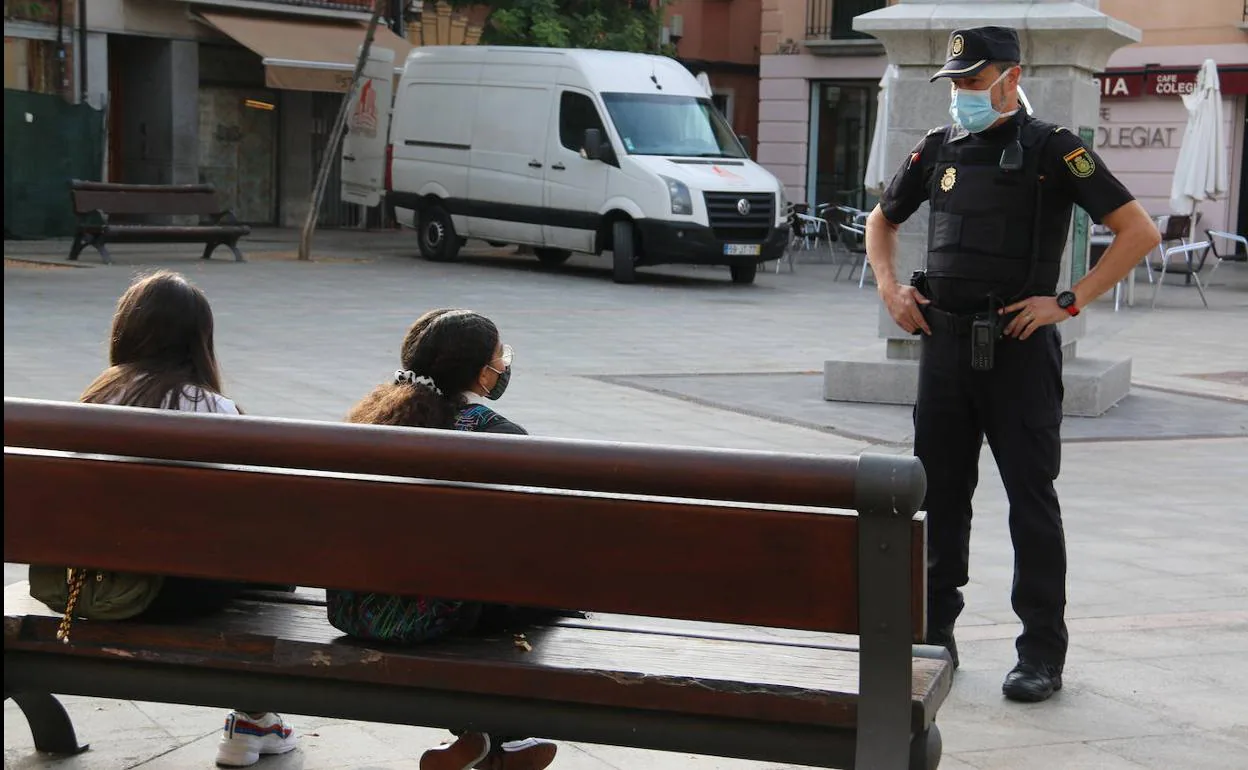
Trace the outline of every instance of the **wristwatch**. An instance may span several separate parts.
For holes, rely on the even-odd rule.
[[[1075,304],[1077,298],[1073,291],[1066,290],[1061,292],[1056,295],[1056,299],[1058,306],[1064,310],[1072,317],[1079,315],[1080,311]]]

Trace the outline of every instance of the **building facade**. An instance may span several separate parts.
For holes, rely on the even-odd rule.
[[[6,88],[62,94],[70,102],[85,102],[106,113],[107,141],[103,178],[110,181],[159,184],[212,183],[221,200],[244,221],[256,225],[300,226],[306,216],[314,177],[347,86],[374,0],[5,0]],[[475,42],[481,31],[448,5],[392,0],[373,44],[395,50],[396,60],[402,63],[414,42]],[[336,164],[318,220],[326,226],[353,226],[379,217],[339,201]]]
[[[1248,4],[1242,0],[1189,0],[1183,3],[1157,3],[1134,0],[1100,0],[1100,10],[1143,30],[1143,41],[1116,51],[1100,80],[1102,91],[1101,125],[1096,134],[1096,149],[1152,214],[1169,214],[1169,189],[1187,116],[1179,94],[1190,91],[1198,68],[1207,57],[1216,60],[1220,71],[1226,119],[1232,188],[1225,200],[1201,204],[1201,226],[1244,231],[1248,226],[1245,162],[1245,105],[1248,93]],[[852,30],[852,17],[881,8],[893,0],[763,0],[760,49],[759,161],[779,177],[793,200],[870,207],[876,198],[862,187],[874,124],[879,82],[888,63],[881,44]],[[1034,104],[1039,115],[1044,105]]]
[[[693,74],[706,73],[710,82],[714,100],[738,134],[748,138],[751,152],[757,153],[760,68],[760,43],[763,0],[675,0],[665,7],[664,38],[675,47],[677,57]]]

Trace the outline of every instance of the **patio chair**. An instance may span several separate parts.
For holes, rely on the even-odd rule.
[[[1164,215],[1157,218],[1158,226],[1162,237],[1156,251],[1164,259],[1164,254],[1171,248],[1177,245],[1186,246],[1191,242],[1193,234],[1203,215],[1199,211],[1192,215]],[[1152,264],[1150,256],[1146,254],[1146,261],[1150,267],[1150,282],[1152,272],[1161,270],[1160,266]],[[1203,269],[1204,263],[1203,254],[1196,266],[1196,271]],[[1185,269],[1181,271],[1187,278],[1185,283],[1191,285],[1190,273]]]
[[[818,251],[820,247],[820,240],[826,243],[829,254],[832,254],[832,229],[830,223],[825,218],[795,211],[792,216],[791,224],[793,235],[788,248],[783,256],[776,264],[776,273],[780,272],[782,262],[787,261],[791,272],[795,272],[796,252],[801,251]]]
[[[861,270],[859,288],[864,287],[869,264],[866,253],[865,238],[865,227],[855,224],[841,224],[840,226],[842,240],[848,252],[855,258],[849,263],[850,269],[848,280],[852,280],[853,272],[858,268],[857,255],[862,254]],[[838,266],[837,280],[841,271]]]
[[[1206,281],[1206,286],[1213,286],[1213,277],[1223,262],[1236,262],[1248,264],[1248,240],[1245,236],[1229,232],[1207,229],[1206,233],[1209,244],[1209,248],[1205,256],[1212,254],[1217,260]],[[1228,242],[1233,251],[1225,254],[1219,252],[1218,247],[1219,241]]]
[[[1194,281],[1205,308],[1209,307],[1199,276],[1199,267],[1194,264],[1193,254],[1207,250],[1210,245],[1208,240],[1171,247],[1163,252],[1160,274],[1154,285],[1154,292],[1151,306],[1155,308],[1158,297],[1163,284],[1169,262],[1173,256],[1182,256],[1184,260],[1184,269],[1182,273],[1186,275],[1190,281]]]

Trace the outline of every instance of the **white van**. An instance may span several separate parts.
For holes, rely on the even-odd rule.
[[[753,161],[696,78],[677,61],[659,56],[605,51],[461,46],[415,48],[407,59],[395,99],[388,152],[387,195],[400,221],[418,230],[421,253],[430,260],[453,260],[467,237],[533,247],[540,261],[559,265],[574,252],[612,252],[615,281],[632,282],[636,266],[669,263],[729,265],[735,282],[752,283],[759,263],[780,258],[787,241],[786,203],[779,181]]]

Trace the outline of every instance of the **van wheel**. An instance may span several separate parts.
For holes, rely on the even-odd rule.
[[[635,234],[633,222],[626,220],[613,223],[613,280],[617,283],[626,284],[635,282],[636,255]]]
[[[755,279],[757,271],[757,263],[753,262],[747,263],[737,263],[730,266],[731,277],[733,282],[739,284],[752,284]]]
[[[450,216],[442,206],[435,205],[422,209],[419,225],[419,246],[423,257],[430,261],[449,262],[457,258],[462,242],[456,233]]]
[[[567,261],[571,255],[571,251],[553,248],[536,248],[534,253],[541,263],[548,266],[556,266],[561,265]]]

